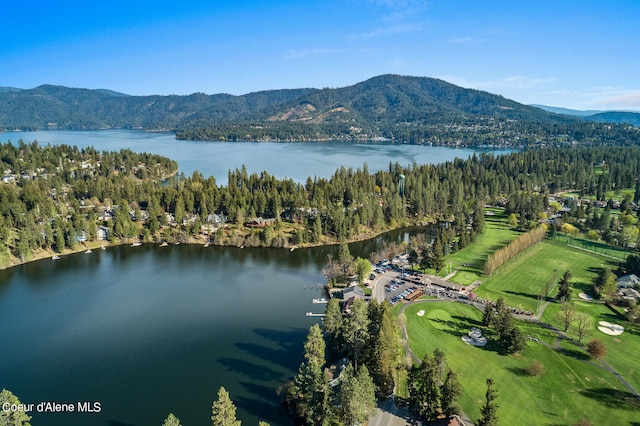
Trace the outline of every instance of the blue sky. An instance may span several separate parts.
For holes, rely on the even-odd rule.
[[[308,87],[344,87],[384,73],[442,78],[457,85],[489,91],[525,103],[534,103],[581,109],[640,109],[640,1],[507,0],[458,0],[375,0],[187,1],[140,0],[97,2],[63,0],[38,2],[24,0],[4,2],[0,39],[0,86],[31,88],[45,83],[87,88],[106,88],[134,95],[208,93],[229,93],[237,95],[259,90]]]

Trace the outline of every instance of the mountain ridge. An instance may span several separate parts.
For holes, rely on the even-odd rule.
[[[50,85],[43,85],[30,89],[0,91],[0,129],[10,130],[122,128],[175,131],[178,139],[211,140],[280,140],[285,141],[331,139],[360,140],[381,138],[419,143],[454,145],[494,145],[551,144],[572,142],[587,143],[600,143],[597,139],[604,128],[588,129],[579,118],[550,112],[483,91],[463,88],[439,79],[385,74],[346,87],[317,89],[312,88],[265,90],[242,95],[193,93],[189,95],[159,95],[133,96],[105,89],[87,89]],[[614,136],[607,134],[602,143],[609,143],[613,137],[626,141],[638,139],[633,131],[620,127]]]

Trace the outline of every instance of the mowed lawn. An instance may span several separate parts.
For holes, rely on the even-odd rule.
[[[540,342],[554,342],[553,333],[535,324],[518,323],[525,334],[540,338],[539,342],[527,340],[525,351],[520,354],[508,356],[500,355],[491,340],[484,348],[468,346],[461,339],[473,326],[479,326],[482,314],[472,306],[451,302],[427,302],[408,306],[405,311],[406,321],[411,350],[420,358],[438,348],[445,352],[447,366],[456,372],[464,390],[460,400],[461,407],[473,421],[478,421],[486,390],[486,378],[492,378],[499,395],[497,400],[500,424],[511,425],[565,425],[572,424],[581,419],[588,419],[595,425],[633,425],[640,417],[640,405],[613,375],[582,354],[569,351],[570,356],[546,346]],[[547,372],[541,377],[530,377],[524,370],[535,361],[540,361]],[[421,317],[416,314],[421,309],[427,313]]]
[[[483,275],[484,265],[488,255],[505,246],[511,241],[515,239],[520,233],[509,228],[506,222],[506,217],[503,209],[487,209],[487,211],[494,214],[485,216],[485,228],[483,233],[477,237],[476,241],[467,247],[455,253],[445,257],[445,265],[451,264],[452,269],[460,268],[451,280],[462,285],[469,285],[475,281],[482,279]],[[439,275],[446,276],[446,271],[442,270]]]
[[[593,322],[589,335],[584,338],[582,343],[586,345],[591,339],[600,339],[605,345],[608,351],[603,359],[612,367],[640,393],[640,363],[638,363],[638,354],[640,354],[640,326],[631,324],[618,317],[603,304],[595,302],[573,301],[577,311],[588,313],[591,317]],[[556,302],[547,307],[542,318],[543,321],[551,324],[560,329],[564,327],[555,316],[561,308]],[[624,334],[617,336],[611,336],[600,332],[597,328],[600,321],[622,325],[625,329]],[[568,337],[578,340],[573,325],[567,332]],[[577,346],[575,350],[581,350]]]
[[[509,263],[501,268],[491,278],[485,278],[484,283],[475,290],[479,296],[496,301],[501,296],[511,306],[518,307],[535,313],[538,306],[538,297],[544,289],[548,281],[553,280],[553,287],[549,295],[550,299],[555,297],[558,289],[557,282],[567,270],[571,271],[574,295],[576,298],[580,292],[591,293],[592,279],[596,276],[599,269],[603,267],[616,268],[611,259],[586,251],[564,245],[553,241],[545,240],[512,259]]]

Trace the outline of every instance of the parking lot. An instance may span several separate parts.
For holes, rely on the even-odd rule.
[[[404,300],[411,295],[417,290],[422,290],[426,296],[455,300],[466,299],[466,297],[458,292],[447,289],[439,285],[433,284],[422,274],[414,271],[405,272],[404,268],[387,263],[381,263],[374,266],[374,271],[371,277],[372,281],[376,282],[376,286],[382,286],[384,291],[377,289],[375,293],[379,301],[385,300],[394,305]]]

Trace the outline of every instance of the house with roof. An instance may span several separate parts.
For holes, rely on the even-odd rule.
[[[100,226],[97,231],[97,239],[100,240],[107,240],[109,235],[109,228],[104,226]]]
[[[342,292],[342,298],[346,301],[352,298],[357,299],[364,299],[365,295],[364,296],[364,291],[361,287],[357,286],[350,286],[352,287],[345,288]]]
[[[633,274],[627,274],[617,279],[617,284],[618,288],[631,288],[640,287],[640,279],[637,275]]]
[[[259,218],[255,218],[251,219],[243,224],[247,227],[254,228],[263,228],[269,226],[271,226],[275,224],[276,220],[275,218],[267,218],[257,217]]]

